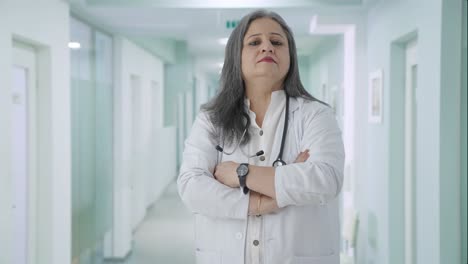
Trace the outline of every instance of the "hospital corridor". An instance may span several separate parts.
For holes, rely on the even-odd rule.
[[[0,264],[224,264],[229,263],[290,264],[468,264],[467,220],[467,4],[467,0],[0,0]],[[224,87],[244,87],[240,94],[248,112],[252,101],[247,98],[248,52],[259,47],[273,55],[260,61],[276,67],[285,62],[275,57],[286,46],[287,68],[282,83],[297,85],[322,103],[336,121],[337,136],[344,149],[342,180],[306,181],[287,191],[302,190],[311,197],[330,184],[336,184],[337,190],[332,198],[311,200],[310,204],[274,203],[278,211],[254,214],[250,210],[254,205],[260,211],[264,194],[243,204],[220,206],[233,197],[209,185],[196,193],[187,185],[221,181],[214,173],[220,161],[236,161],[234,151],[243,151],[244,145],[224,145],[224,135],[218,140],[200,130],[201,111],[223,95]],[[295,222],[297,229],[275,230],[283,237],[294,237],[295,247],[284,246],[284,261],[271,257],[268,245],[287,243],[273,238],[252,239],[254,232],[266,232],[269,219],[280,219],[280,213],[294,211],[318,220]],[[242,136],[272,140],[271,153],[277,147],[296,150],[287,136],[302,137],[297,145],[310,135],[290,133],[277,138],[267,137],[269,123],[259,123],[259,133],[254,135],[249,118]],[[260,33],[249,35],[258,21],[269,21],[282,30],[267,33],[275,37],[287,36],[287,42],[243,42],[244,38],[261,37]],[[274,12],[284,19],[292,34],[278,20],[257,18],[247,23],[242,18],[259,9]],[[335,247],[315,258],[315,249],[321,234],[335,234]],[[285,116],[274,110],[285,129],[297,125],[298,121],[289,115],[290,88],[283,87],[286,92]],[[330,224],[308,208],[323,212],[332,203],[337,212],[326,215],[340,227],[324,231],[316,223]],[[335,149],[310,149],[304,161],[285,153],[290,163],[314,164],[321,153]],[[246,197],[249,171],[244,172],[237,167],[239,195]],[[270,163],[268,169],[274,168],[273,188],[275,195],[280,189],[280,169]],[[249,149],[258,164],[270,157],[262,151]],[[307,234],[317,235],[309,246],[299,241]],[[209,213],[216,209],[227,211],[228,219]],[[216,248],[217,252],[201,252],[206,244]],[[291,100],[292,113],[304,114]],[[187,173],[187,156],[195,169]],[[239,219],[237,208],[249,211]],[[201,137],[195,146],[191,132]],[[198,173],[198,178],[187,178],[189,173]],[[228,228],[220,228],[220,223],[232,223]],[[283,198],[295,199],[280,191]],[[204,233],[195,227],[205,225]],[[243,245],[243,251],[230,245]],[[208,156],[195,154],[203,150]],[[200,204],[210,208],[198,210]],[[259,261],[246,261],[257,256]]]
[[[134,233],[133,248],[132,253],[124,261],[108,260],[102,261],[102,255],[96,254],[89,256],[89,261],[86,263],[101,263],[105,264],[118,263],[132,264],[141,263],[195,263],[194,242],[193,227],[193,217],[180,200],[175,183],[171,183],[164,192],[162,196],[147,212],[145,218]]]

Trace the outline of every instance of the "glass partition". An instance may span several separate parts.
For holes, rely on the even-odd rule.
[[[87,263],[87,258],[95,258],[96,247],[102,244],[105,234],[111,231],[112,224],[113,164],[113,122],[112,63],[113,42],[111,37],[94,29],[75,18],[71,18],[70,41],[75,43],[70,50],[71,54],[71,92],[72,156],[72,253],[73,263]]]

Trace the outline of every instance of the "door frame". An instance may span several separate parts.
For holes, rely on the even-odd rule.
[[[34,47],[19,41],[13,40],[12,47],[13,54],[12,57],[12,67],[15,66],[27,69],[26,72],[27,76],[27,80],[34,80],[28,82],[26,90],[27,112],[27,159],[28,167],[27,172],[28,186],[26,187],[28,191],[27,198],[27,253],[28,251],[27,264],[35,263],[37,250],[37,234],[38,212],[37,208],[38,194],[38,187],[37,183],[38,173],[38,131],[37,127],[38,121],[38,95],[37,68],[38,53]]]
[[[389,127],[391,127],[389,135],[389,168],[388,175],[390,175],[388,185],[389,201],[388,222],[389,224],[388,229],[393,231],[389,233],[388,241],[389,245],[389,263],[405,263],[405,253],[406,243],[401,243],[405,238],[405,108],[401,105],[405,102],[406,84],[405,80],[406,72],[406,48],[407,44],[418,40],[418,30],[412,30],[396,39],[391,43],[389,76],[390,90],[389,107],[391,114],[389,117]],[[413,247],[414,256],[416,256],[417,247]],[[416,200],[416,195],[412,197]],[[415,223],[417,219],[413,219]],[[416,204],[414,200],[413,204]]]
[[[416,93],[417,85],[414,87],[414,78],[416,78],[416,84],[418,75],[413,76],[413,67],[418,65],[417,56],[417,40],[411,40],[406,44],[405,51],[405,122],[404,129],[405,133],[404,140],[405,149],[404,160],[404,211],[405,222],[404,226],[405,246],[405,263],[407,264],[416,263],[415,259],[416,257],[415,251],[416,247],[415,219],[416,183],[416,154],[417,156],[416,139],[417,131],[416,126],[417,122],[416,118],[417,116]]]

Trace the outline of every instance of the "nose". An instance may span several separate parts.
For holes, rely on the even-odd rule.
[[[262,46],[262,53],[268,52],[273,53],[274,49],[273,50],[273,45],[269,42],[271,41],[265,41],[262,43],[266,43]]]

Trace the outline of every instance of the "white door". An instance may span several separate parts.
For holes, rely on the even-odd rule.
[[[415,163],[416,159],[415,136],[417,134],[416,127],[417,119],[416,108],[416,94],[418,73],[417,54],[417,41],[412,41],[407,44],[406,49],[405,87],[405,141],[404,174],[404,194],[405,230],[405,263],[408,264],[416,263],[415,255],[415,190],[416,168]]]
[[[13,51],[12,66],[12,84],[11,92],[12,96],[11,100],[12,106],[11,119],[12,137],[11,141],[13,189],[13,203],[12,207],[14,220],[13,237],[14,258],[14,263],[19,264],[34,263],[35,242],[35,231],[36,215],[34,202],[36,193],[35,183],[36,175],[36,95],[36,55],[34,49],[26,45],[15,43]]]

